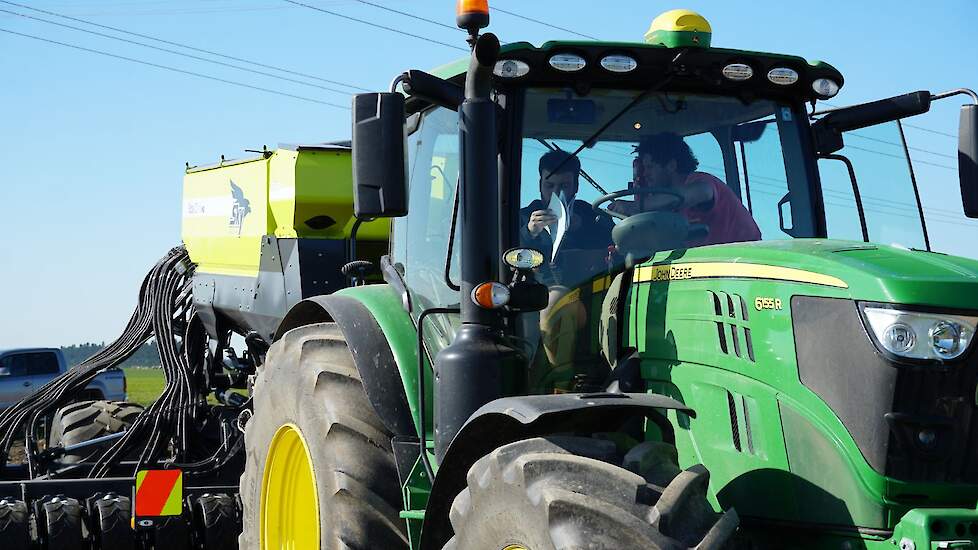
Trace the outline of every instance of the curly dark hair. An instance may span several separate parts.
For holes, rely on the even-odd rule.
[[[674,159],[677,164],[677,171],[682,174],[693,173],[697,168],[699,163],[688,144],[677,134],[667,132],[643,137],[634,151],[639,155],[647,155],[651,157],[652,161],[658,164],[665,164]]]

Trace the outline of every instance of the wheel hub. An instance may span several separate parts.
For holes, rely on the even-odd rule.
[[[318,498],[310,453],[301,433],[295,425],[287,424],[280,427],[270,443],[262,483],[260,516],[261,526],[261,550],[297,550],[319,548],[320,538],[320,528]]]

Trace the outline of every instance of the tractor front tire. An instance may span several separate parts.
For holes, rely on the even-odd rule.
[[[292,548],[331,550],[405,549],[407,545],[406,524],[399,517],[402,499],[391,446],[391,437],[368,401],[351,354],[338,327],[330,322],[293,329],[272,345],[256,379],[253,392],[254,414],[245,424],[246,467],[240,482],[244,527],[240,539],[240,550]]]
[[[645,549],[716,549],[725,547],[737,529],[738,518],[732,510],[718,516],[705,499],[709,474],[700,465],[681,472],[676,466],[660,462],[656,471],[646,471],[641,475],[617,465],[622,462],[612,441],[582,437],[550,436],[519,441],[499,448],[477,461],[468,472],[467,487],[454,500],[449,516],[456,535],[445,545],[445,550],[505,549],[512,550],[547,550],[640,548]],[[664,487],[651,483],[648,479],[661,478],[663,473],[672,478]]]

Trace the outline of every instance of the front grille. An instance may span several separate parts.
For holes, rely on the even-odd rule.
[[[949,367],[899,367],[891,414],[887,418],[891,431],[888,448],[886,474],[891,477],[911,481],[978,483],[978,424],[975,420],[976,396],[976,382],[978,378],[978,354],[973,349],[967,359]]]
[[[978,349],[973,349],[967,358],[950,365],[907,365],[894,363],[881,355],[866,334],[855,303],[850,300],[797,296],[792,299],[792,319],[800,381],[828,405],[853,437],[863,456],[874,470],[889,477],[910,482],[978,483],[978,421],[976,417],[978,373]]]

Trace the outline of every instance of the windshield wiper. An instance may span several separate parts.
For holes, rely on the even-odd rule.
[[[548,175],[548,176],[558,172],[564,165],[572,159],[577,157],[581,151],[593,145],[596,139],[627,112],[670,81],[674,75],[670,72],[655,84],[638,95],[622,109],[597,130],[597,131],[585,140],[582,143],[575,151],[556,166]],[[673,61],[673,63],[679,59],[684,52],[680,52]]]

